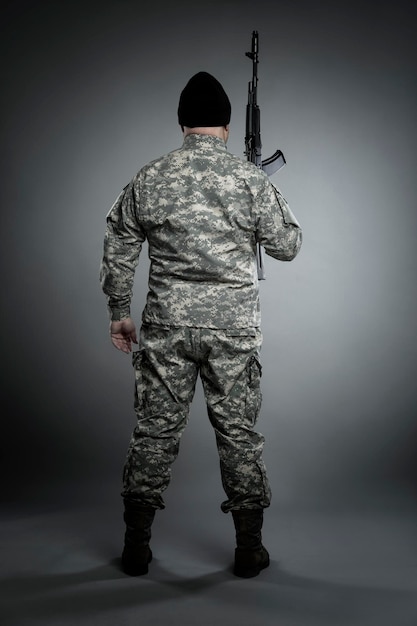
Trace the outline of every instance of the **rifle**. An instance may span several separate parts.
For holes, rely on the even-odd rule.
[[[252,79],[249,83],[248,88],[248,102],[246,112],[245,154],[248,160],[264,171],[270,176],[275,173],[285,165],[286,161],[282,152],[278,150],[270,157],[262,161],[262,147],[260,129],[260,111],[257,101],[257,91],[258,77],[257,72],[258,60],[259,40],[258,31],[252,31],[252,47],[250,52],[246,52],[246,56],[252,60]],[[258,242],[257,249],[257,268],[259,280],[265,280],[265,274],[261,246]]]

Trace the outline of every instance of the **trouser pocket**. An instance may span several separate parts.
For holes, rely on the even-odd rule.
[[[249,359],[246,368],[247,381],[246,402],[246,415],[249,421],[253,424],[255,424],[259,416],[262,399],[261,386],[262,366],[257,355],[252,355]]]

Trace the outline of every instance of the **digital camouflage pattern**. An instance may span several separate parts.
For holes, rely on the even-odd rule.
[[[256,245],[259,241],[268,255],[287,262],[295,257],[301,247],[301,231],[284,198],[259,168],[229,153],[223,140],[214,136],[192,134],[185,137],[182,147],[145,166],[122,192],[108,214],[101,271],[101,279],[112,321],[129,317],[135,270],[143,243],[147,238],[150,258],[149,287],[140,336],[139,350],[133,354],[136,379],[135,406],[137,425],[133,433],[125,466],[123,496],[155,508],[163,508],[163,493],[169,483],[172,464],[178,453],[180,438],[186,424],[198,374],[202,381],[210,420],[215,432],[223,484],[227,497],[221,508],[226,511],[244,508],[266,508],[270,501],[270,491],[262,456],[264,437],[254,430],[261,404],[259,351],[261,344],[259,297],[256,267]]]
[[[244,328],[260,326],[258,282],[256,271],[256,242],[260,242],[268,255],[286,261],[293,259],[301,246],[301,230],[280,191],[273,186],[264,172],[252,164],[229,153],[223,140],[211,135],[192,134],[185,137],[182,147],[144,166],[119,196],[108,215],[101,272],[102,287],[107,296],[111,319],[118,320],[129,316],[135,270],[143,242],[148,239],[150,260],[149,289],[142,322],[163,325],[209,328]]]
[[[170,481],[171,466],[178,454],[180,439],[188,419],[189,406],[193,397],[198,373],[201,377],[210,420],[214,429],[219,455],[222,480],[227,499],[222,505],[223,512],[245,508],[266,508],[270,502],[270,490],[262,457],[264,436],[254,431],[261,404],[259,351],[262,339],[260,329],[234,329],[222,330],[190,328],[163,328],[155,326],[142,325],[139,341],[139,350],[132,354],[136,378],[135,408],[138,420],[130,444],[124,471],[124,497],[155,508],[164,508],[163,493]]]

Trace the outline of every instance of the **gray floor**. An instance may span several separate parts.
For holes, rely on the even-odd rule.
[[[109,625],[114,626],[180,624],[184,626],[228,625],[235,626],[347,626],[417,626],[417,546],[414,516],[396,513],[316,514],[292,510],[269,509],[265,522],[264,538],[272,558],[271,567],[252,580],[237,579],[232,575],[233,535],[230,516],[199,506],[192,516],[173,510],[160,512],[155,522],[152,544],[155,556],[148,577],[129,578],[120,571],[118,562],[123,527],[120,518],[119,501],[110,505],[86,506],[65,510],[50,507],[36,513],[9,513],[3,516],[1,538],[1,626]]]

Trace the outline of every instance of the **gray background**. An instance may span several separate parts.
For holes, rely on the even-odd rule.
[[[48,2],[12,3],[3,38],[4,61],[2,224],[3,354],[6,414],[3,429],[4,489],[14,501],[24,480],[25,492],[92,488],[119,476],[133,422],[131,361],[109,345],[106,307],[98,279],[106,214],[118,193],[144,163],[180,145],[182,138],[175,115],[180,91],[192,74],[202,69],[213,73],[225,86],[233,105],[229,151],[243,156],[244,117],[251,63],[244,55],[255,27],[260,35],[259,97],[264,157],[281,147],[288,165],[274,177],[304,228],[304,247],[291,265],[267,259],[267,281],[261,284],[264,340],[263,415],[259,426],[269,440],[265,451],[276,501],[290,500],[317,506],[362,500],[375,505],[380,495],[411,497],[416,477],[416,337],[416,194],[415,171],[416,112],[414,13],[413,2],[385,3],[299,2],[248,2],[145,4],[126,0],[117,2],[56,3]],[[174,476],[172,491],[213,493],[222,498],[215,450],[199,389]],[[138,325],[146,291],[147,254],[145,248],[137,276],[133,314]]]
[[[267,438],[265,454],[273,491],[270,519],[284,519],[291,511],[340,515],[349,538],[349,514],[408,514],[415,511],[416,465],[416,135],[415,2],[246,1],[147,3],[130,0],[89,2],[8,2],[3,10],[2,55],[2,297],[2,496],[7,516],[20,511],[26,515],[93,505],[106,507],[107,537],[119,523],[121,470],[134,421],[131,359],[113,349],[108,338],[108,316],[98,280],[106,213],[121,189],[144,163],[182,144],[176,115],[179,93],[193,73],[207,70],[221,81],[233,102],[229,151],[242,156],[247,88],[252,66],[245,56],[253,28],[260,32],[259,96],[264,157],[281,147],[288,165],[274,178],[304,228],[304,244],[300,255],[289,265],[266,258],[267,281],[261,284],[264,341],[263,412],[258,426]],[[223,496],[214,441],[199,386],[167,498],[165,520],[176,519],[184,535],[204,535],[212,524],[229,529],[230,520],[217,511]],[[145,248],[137,274],[133,313],[138,326],[144,302],[148,264]],[[294,532],[280,550],[296,550],[314,560],[306,534]],[[36,521],[31,538],[47,532],[43,516]],[[359,555],[375,531],[370,525],[356,550]],[[308,605],[304,618],[318,624],[314,606]],[[102,550],[106,556],[119,549],[120,534],[112,545]],[[54,540],[73,545],[63,530]],[[339,623],[330,610],[329,624]]]

